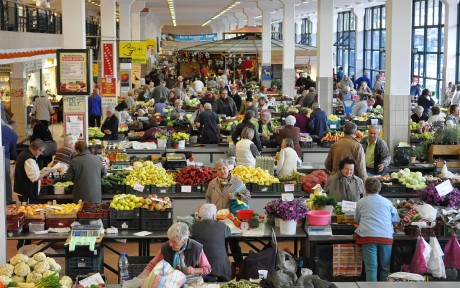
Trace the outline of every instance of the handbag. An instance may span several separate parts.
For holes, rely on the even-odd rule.
[[[277,266],[277,245],[276,234],[272,228],[272,238],[270,242],[260,251],[256,253],[251,250],[245,260],[244,258],[241,279],[247,279],[251,278],[254,279],[258,279],[259,275],[258,270],[267,270],[269,279],[274,276]]]
[[[154,268],[149,275],[146,280],[144,284],[143,288],[179,288],[186,282],[186,278],[185,274],[180,271],[175,269],[165,260],[161,260]]]
[[[56,141],[52,140],[48,140],[50,141],[44,141],[45,147],[44,151],[43,152],[43,156],[48,157],[54,156],[56,153],[58,149],[58,145]]]

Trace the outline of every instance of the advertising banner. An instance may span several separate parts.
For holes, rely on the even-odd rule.
[[[147,49],[147,45],[145,41],[140,41],[136,42],[132,41],[131,42],[123,41],[119,41],[119,57],[120,63],[137,63],[144,64],[146,63]]]
[[[62,95],[90,95],[89,85],[91,85],[90,72],[91,70],[88,50],[80,49],[59,49],[57,52],[57,72],[56,74],[57,94]]]

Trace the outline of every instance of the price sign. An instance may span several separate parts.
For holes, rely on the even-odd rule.
[[[452,184],[451,184],[450,180],[447,180],[436,186],[435,187],[437,191],[440,196],[444,196],[452,192],[453,188]]]
[[[189,193],[192,192],[192,186],[181,186],[181,192]]]
[[[287,192],[291,192],[295,191],[295,184],[291,183],[289,184],[285,184],[284,187],[284,191]]]
[[[283,193],[282,196],[282,200],[285,201],[290,201],[294,200],[294,197],[292,193]]]
[[[357,204],[356,202],[346,201],[342,201],[342,211],[355,211],[356,209],[356,204]]]
[[[136,183],[133,188],[133,189],[137,191],[142,192],[144,191],[144,186],[140,184]]]
[[[336,129],[337,127],[337,125],[335,124],[330,124],[330,129]]]

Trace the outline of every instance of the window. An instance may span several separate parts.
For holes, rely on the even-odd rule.
[[[336,71],[340,66],[344,68],[344,73],[348,75],[351,79],[355,79],[355,54],[356,32],[356,28],[355,15],[349,11],[345,12],[338,13],[337,26],[337,40],[334,46],[336,46]]]
[[[439,99],[441,83],[443,63],[444,35],[444,6],[440,0],[413,0],[413,6],[412,17],[413,21],[412,34],[412,58],[411,73],[413,81],[418,81],[425,88],[429,89],[435,97]]]
[[[384,71],[385,67],[386,34],[385,26],[386,14],[385,4],[365,9],[364,24],[364,72],[368,73],[369,77],[373,80],[380,71]]]
[[[311,46],[312,40],[312,29],[313,25],[311,20],[308,18],[303,18],[301,24],[301,31],[300,38],[297,43]]]
[[[280,40],[284,39],[282,37],[282,22],[277,22],[279,23],[273,23],[272,26],[272,34],[271,38],[273,39]]]

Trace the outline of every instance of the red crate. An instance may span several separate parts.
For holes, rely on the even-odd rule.
[[[71,227],[71,224],[77,219],[75,218],[53,218],[49,219],[45,219],[46,229],[51,228],[62,228]]]
[[[22,230],[25,220],[25,213],[23,212],[19,212],[18,214],[14,215],[7,215],[7,231],[15,231]]]

